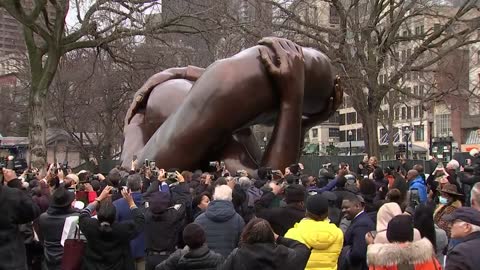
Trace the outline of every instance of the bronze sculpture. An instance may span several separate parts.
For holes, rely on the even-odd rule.
[[[217,61],[204,70],[196,67],[178,68],[169,69],[152,76],[136,94],[125,120],[125,139],[122,157],[123,165],[128,167],[134,155],[138,155],[138,161],[149,160],[156,161],[157,166],[164,168],[194,169],[204,167],[209,160],[223,160],[230,171],[245,169],[251,174],[260,166],[268,166],[274,168],[283,168],[297,161],[304,132],[313,126],[328,119],[341,103],[343,94],[337,79],[333,76],[331,63],[325,55],[313,49],[303,48],[288,40],[279,38],[263,38],[258,45],[245,50],[230,58]],[[274,125],[274,130],[263,157],[250,128],[254,124]]]

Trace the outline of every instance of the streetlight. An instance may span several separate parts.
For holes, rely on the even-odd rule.
[[[351,157],[352,153],[352,137],[353,133],[352,130],[349,130],[348,132],[349,148],[349,154]]]
[[[266,134],[263,138],[264,146],[264,147],[266,151],[267,141],[268,140]]]
[[[409,136],[411,132],[412,131],[408,128],[410,127],[406,127],[405,131],[404,132],[406,135],[406,158],[408,161],[409,157]]]

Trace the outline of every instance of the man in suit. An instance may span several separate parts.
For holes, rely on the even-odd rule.
[[[339,270],[345,269],[366,270],[368,269],[366,259],[367,245],[365,237],[368,232],[375,230],[375,225],[371,219],[364,210],[365,203],[362,197],[357,195],[352,195],[344,198],[342,205],[342,212],[346,218],[346,219],[351,221],[351,224],[345,233],[344,240],[344,245],[340,259],[340,265]]]

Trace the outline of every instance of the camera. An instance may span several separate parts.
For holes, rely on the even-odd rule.
[[[167,172],[167,179],[171,181],[177,181],[177,177],[175,172]]]
[[[419,191],[417,189],[414,189],[410,190],[410,196],[409,205],[413,207],[414,208],[416,208],[416,206],[420,205],[420,200]]]

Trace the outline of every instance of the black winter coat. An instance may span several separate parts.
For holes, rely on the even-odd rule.
[[[147,251],[151,251],[162,252],[162,251],[173,252],[177,244],[178,235],[182,226],[185,215],[185,207],[183,206],[179,208],[171,207],[160,213],[152,213],[151,209],[147,209],[145,216],[145,247]]]
[[[208,249],[207,245],[203,245],[203,246],[197,249],[190,250],[188,247],[175,251],[168,259],[164,261],[155,268],[155,270],[215,270],[222,262],[223,264],[224,259],[221,255],[212,251]]]
[[[284,207],[273,208],[269,208],[263,209],[257,213],[257,216],[264,219],[268,221],[272,227],[275,233],[283,237],[287,231],[292,228],[294,224],[305,218],[305,208],[290,204]]]
[[[45,261],[47,266],[49,270],[60,269],[63,255],[63,247],[60,242],[61,242],[62,234],[66,218],[72,216],[80,216],[74,209],[57,208],[51,207],[46,212],[39,216],[39,225],[40,231],[43,241]]]
[[[126,221],[118,223],[113,223],[111,226],[112,232],[104,232],[100,230],[101,226],[98,220],[90,217],[92,210],[90,205],[80,212],[79,225],[80,229],[87,239],[87,244],[83,260],[82,269],[87,270],[131,270],[135,269],[134,261],[130,252],[130,241],[136,237],[143,229],[145,220],[142,211],[138,208],[132,209],[133,221]]]
[[[462,239],[461,243],[458,244],[450,250],[447,255],[445,270],[470,270],[479,269],[480,261],[480,256],[478,256],[478,249],[480,246],[480,232],[475,232]]]
[[[311,252],[306,246],[299,242],[291,239],[284,238],[280,236],[277,240],[278,245],[273,243],[267,243],[245,244],[234,250],[219,269],[222,270],[248,270],[252,269],[273,270],[304,270]]]
[[[27,192],[14,188],[10,188],[11,183],[18,180],[13,180],[6,186],[0,185],[0,266],[0,270],[22,270],[27,269],[26,262],[26,254],[24,241],[24,237],[19,230],[19,225],[31,222],[40,215],[40,209],[33,201]]]

